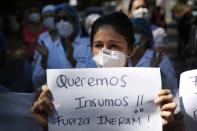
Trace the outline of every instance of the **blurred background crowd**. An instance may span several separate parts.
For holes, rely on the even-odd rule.
[[[48,4],[57,5],[66,2],[75,8],[79,17],[81,37],[88,37],[89,31],[89,27],[95,19],[105,14],[120,10],[129,15],[129,4],[130,0],[46,0],[27,0],[10,1],[8,0],[0,5],[0,85],[7,87],[10,91],[19,92],[33,92],[34,90],[31,77],[32,77],[33,55],[34,55],[35,45],[39,35],[47,30],[44,25],[43,16],[43,7]],[[163,28],[167,35],[166,39],[162,40],[166,43],[164,52],[169,55],[175,69],[177,77],[178,79],[181,72],[191,69],[197,68],[197,21],[197,0],[148,0],[150,7],[149,7],[151,14],[151,22],[157,26]],[[90,16],[90,14],[94,14],[94,16]],[[160,41],[159,36],[157,41]]]

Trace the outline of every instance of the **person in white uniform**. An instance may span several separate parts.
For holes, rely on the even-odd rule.
[[[47,10],[48,6],[44,7],[43,10],[44,21],[44,25],[48,27],[48,32],[46,32],[40,35],[37,46],[37,53],[35,53],[34,64],[35,64],[32,79],[35,89],[39,88],[40,87],[44,84],[46,83],[46,69],[55,69],[68,68],[87,67],[89,57],[91,57],[90,45],[89,44],[89,39],[84,38],[80,37],[80,29],[78,17],[76,11],[70,6],[64,3],[59,5],[55,8],[50,7],[49,9],[53,9],[51,10]],[[49,14],[54,14],[53,16],[47,17],[46,16],[47,12]]]
[[[149,6],[148,0],[130,0],[130,2],[128,10],[128,17],[131,18],[143,18],[147,20],[147,22],[149,22],[151,26],[151,28],[153,35],[153,44],[152,48],[156,51],[158,51],[164,53],[168,53],[168,38],[165,29],[161,27],[157,26],[156,25],[153,20],[157,19],[155,18],[150,18],[153,17],[150,11]]]
[[[139,18],[135,18],[137,19],[132,19],[133,27],[134,25],[135,39],[135,46],[133,54],[131,54],[131,66],[140,67],[160,67],[161,73],[162,84],[164,88],[166,88],[170,90],[174,97],[173,98],[177,105],[176,112],[175,110],[176,116],[176,118],[175,118],[178,123],[183,123],[183,116],[180,112],[180,103],[178,87],[178,83],[175,71],[173,66],[169,58],[166,54],[159,52],[155,51],[152,49],[150,48],[154,45],[151,44],[153,41],[152,33],[149,25],[145,19]]]
[[[175,71],[171,62],[169,58],[166,54],[158,52],[155,51],[151,49],[153,45],[152,42],[153,42],[153,38],[152,34],[151,29],[148,23],[145,19],[141,18],[133,18],[132,21],[133,27],[134,25],[135,37],[135,50],[131,56],[131,65],[137,67],[160,67],[161,71],[163,86],[171,90],[173,95],[176,96],[178,91],[178,84]]]

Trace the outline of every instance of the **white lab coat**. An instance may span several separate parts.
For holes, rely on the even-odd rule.
[[[171,90],[173,95],[176,96],[177,96],[178,90],[178,84],[176,74],[172,64],[170,60],[166,54],[162,59],[159,65],[159,66],[161,70],[162,82],[162,86],[166,88]],[[151,62],[153,57],[154,51],[149,49],[147,49],[144,54],[143,56],[137,64],[136,67],[150,67]],[[131,61],[131,66],[132,64],[132,59]]]
[[[56,39],[58,40],[52,41],[52,40],[49,34],[49,32],[44,32],[39,36],[39,40],[37,41],[43,41],[48,50],[49,53],[47,63],[47,69],[58,69],[73,68],[71,64],[67,58],[66,53],[62,45],[60,38]],[[73,57],[76,59],[77,63],[76,68],[80,68],[87,67],[88,65],[88,59],[92,56],[89,39],[87,38],[82,38],[79,36],[77,36],[72,44],[73,46]],[[35,88],[37,88],[41,86],[46,83],[46,70],[43,69],[41,65],[41,61],[42,57],[36,50],[34,57],[34,66],[32,80]]]

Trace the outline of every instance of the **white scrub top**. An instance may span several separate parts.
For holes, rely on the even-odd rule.
[[[39,40],[37,41],[43,41],[48,50],[49,54],[48,55],[47,65],[47,69],[58,69],[73,68],[71,64],[67,58],[66,53],[62,45],[60,38],[56,39],[58,40],[52,41],[52,40],[49,34],[49,32],[44,32],[39,36]],[[73,57],[76,59],[77,63],[76,68],[80,68],[87,67],[88,65],[89,58],[92,56],[89,39],[87,38],[82,38],[79,36],[77,36],[72,44],[73,46]],[[32,79],[35,89],[43,85],[44,84],[46,84],[46,70],[43,69],[41,65],[41,58],[42,58],[41,54],[36,51],[34,55],[34,67]]]
[[[162,85],[163,87],[171,90],[173,95],[176,96],[178,92],[178,84],[176,74],[172,64],[169,58],[165,54],[162,59],[159,65],[159,66],[161,70],[162,81]],[[147,49],[144,54],[143,56],[137,64],[136,67],[150,67],[151,62],[153,57],[154,51],[149,49]],[[131,61],[131,66],[132,64],[132,59]]]

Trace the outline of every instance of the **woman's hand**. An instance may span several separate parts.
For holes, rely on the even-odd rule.
[[[41,41],[41,44],[37,43],[36,44],[36,48],[38,52],[43,56],[41,57],[47,58],[48,56],[48,50],[43,41]]]
[[[38,97],[36,101],[33,104],[31,108],[31,111],[35,118],[38,122],[44,129],[44,130],[48,130],[48,115],[52,114],[52,113],[54,110],[54,106],[52,102],[52,95],[50,91],[46,85],[45,85]]]
[[[155,103],[160,106],[160,113],[162,114],[160,114],[162,118],[162,121],[163,125],[166,125],[172,122],[174,118],[174,112],[176,108],[176,104],[177,103],[173,102],[173,95],[172,95],[170,90],[166,89],[164,89],[160,91],[157,98],[155,99]]]
[[[43,69],[46,69],[47,68],[47,64],[48,56],[49,52],[43,41],[41,41],[41,44],[38,44],[37,42],[36,47],[37,50],[42,56],[41,64]]]

